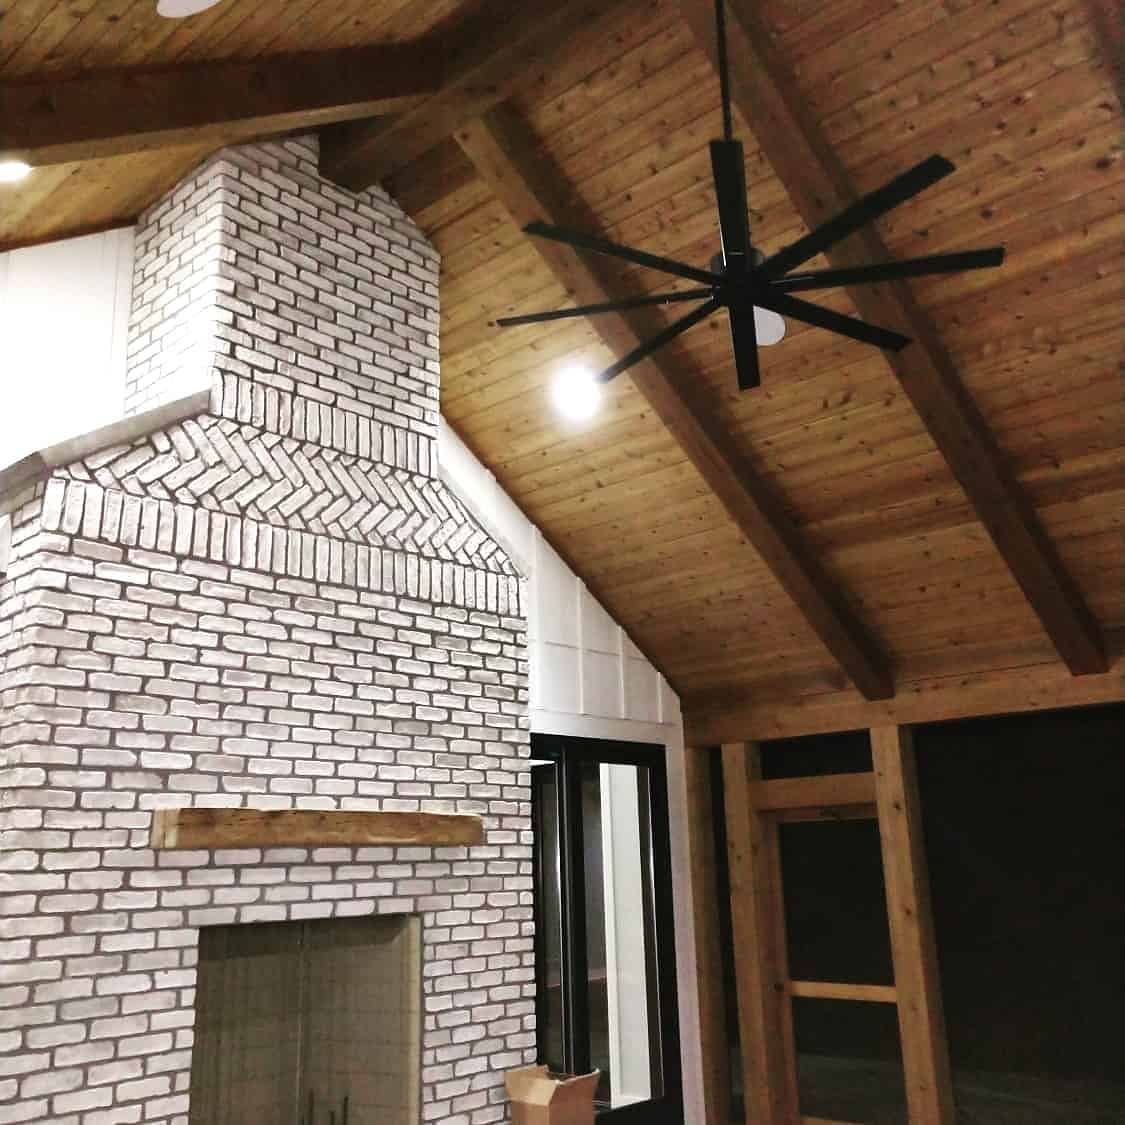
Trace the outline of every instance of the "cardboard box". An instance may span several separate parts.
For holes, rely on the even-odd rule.
[[[532,1066],[509,1071],[506,1075],[506,1085],[511,1105],[513,1125],[593,1125],[595,1119],[594,1096],[600,1075],[598,1071],[575,1077],[553,1077],[546,1066]]]

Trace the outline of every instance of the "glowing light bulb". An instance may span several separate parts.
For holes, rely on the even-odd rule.
[[[25,162],[17,160],[5,160],[0,162],[0,183],[15,183],[26,177],[31,172],[31,166]]]
[[[554,406],[561,415],[572,422],[584,422],[593,417],[597,411],[602,397],[601,386],[588,369],[580,367],[568,367],[561,370],[552,383],[551,395]]]

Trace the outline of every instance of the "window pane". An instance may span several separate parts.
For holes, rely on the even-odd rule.
[[[591,1063],[602,1071],[598,1099],[616,1108],[660,1096],[660,1081],[654,1079],[654,1062],[660,1053],[652,1047],[658,1032],[657,987],[655,968],[647,785],[643,785],[643,771],[634,766],[590,762],[582,766],[583,859],[586,888],[588,983]]]

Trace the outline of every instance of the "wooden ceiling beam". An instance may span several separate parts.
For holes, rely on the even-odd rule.
[[[932,676],[898,681],[895,699],[886,701],[864,701],[852,690],[830,690],[801,694],[779,693],[771,698],[733,698],[730,693],[682,699],[686,737],[692,746],[710,746],[741,739],[768,740],[859,729],[889,724],[916,724],[1054,709],[1125,703],[1125,630],[1110,630],[1106,637],[1114,659],[1109,672],[1074,678],[1059,662],[1030,664],[963,675]]]
[[[853,286],[848,291],[862,318],[912,337],[914,342],[901,352],[883,354],[1070,672],[1075,675],[1105,672],[1108,663],[1097,622],[1047,536],[982,417],[963,386],[955,362],[905,283]],[[755,12],[752,0],[729,0],[728,36],[732,98],[810,230],[853,203],[857,196],[843,165],[806,111],[790,69]],[[827,253],[831,266],[842,268],[892,260],[875,227],[868,226]],[[717,64],[714,5],[710,0],[680,0],[681,11],[704,51]]]
[[[870,700],[893,696],[893,682],[886,660],[828,576],[824,573],[764,482],[759,479],[718,426],[698,410],[681,391],[665,356],[647,360],[631,370],[631,379],[805,617],[807,621],[862,694]],[[589,219],[565,208],[560,201],[574,196],[559,173],[508,107],[502,107],[457,129],[454,137],[519,228],[535,219],[596,233]],[[534,248],[577,304],[607,302],[619,297],[596,267],[569,248],[538,238]],[[639,311],[595,316],[590,323],[613,352],[621,356],[664,326],[661,318]]]
[[[88,160],[172,145],[220,144],[357,118],[404,111],[424,101],[437,90],[443,77],[436,63],[443,55],[433,44],[418,42],[266,57],[251,61],[216,61],[153,69],[132,69],[0,86],[0,159],[22,159],[35,166]]]
[[[380,181],[452,135],[458,127],[498,105],[529,80],[581,25],[605,12],[608,0],[558,0],[550,5],[530,4],[507,5],[503,18],[497,18],[496,6],[480,14],[479,24],[462,30],[458,37],[467,44],[461,51],[450,51],[442,89],[413,110],[388,119],[343,124],[322,131],[320,168],[324,176],[352,190],[362,190]]]

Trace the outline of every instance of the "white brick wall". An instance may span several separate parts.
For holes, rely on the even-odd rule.
[[[398,428],[400,441],[431,463],[438,422],[438,256],[416,227],[379,187],[356,195],[319,179],[315,139],[305,139],[221,151],[140,218],[126,392],[126,412],[135,412],[204,385],[208,379],[235,379],[349,414],[347,425],[381,423]]]
[[[419,253],[404,220],[311,181],[308,146],[291,144],[225,152],[148,214],[139,269],[135,393],[162,400],[184,336],[162,331],[145,310],[215,317],[213,413],[85,458],[17,498],[9,572],[0,584],[0,876],[0,1120],[7,1122],[187,1122],[197,931],[201,925],[378,912],[418,912],[423,920],[423,1120],[471,1124],[506,1121],[501,1072],[533,1057],[534,1024],[525,620],[518,577],[501,549],[431,474],[436,382],[429,304],[405,313],[375,359],[352,355],[366,314],[333,304],[337,283],[374,303],[425,298],[433,252]],[[476,811],[486,820],[486,845],[475,848],[290,849],[156,853],[147,846],[153,808],[184,805]],[[261,346],[250,310],[264,292],[281,308],[285,291],[301,328],[311,316],[324,372],[296,345],[272,366],[234,349]],[[214,303],[179,299],[198,290],[195,248],[218,231],[223,268]],[[244,227],[246,245],[298,265],[293,273],[272,262],[229,287],[231,259],[246,268],[251,251],[223,240]],[[339,215],[354,212],[370,224],[363,237],[343,229]],[[192,200],[219,208],[197,227]],[[338,260],[322,256],[336,242],[349,251]],[[184,285],[170,259],[186,254]],[[326,203],[311,212],[300,203],[322,194]],[[263,235],[266,213],[283,226]],[[332,278],[332,293],[308,279]]]

